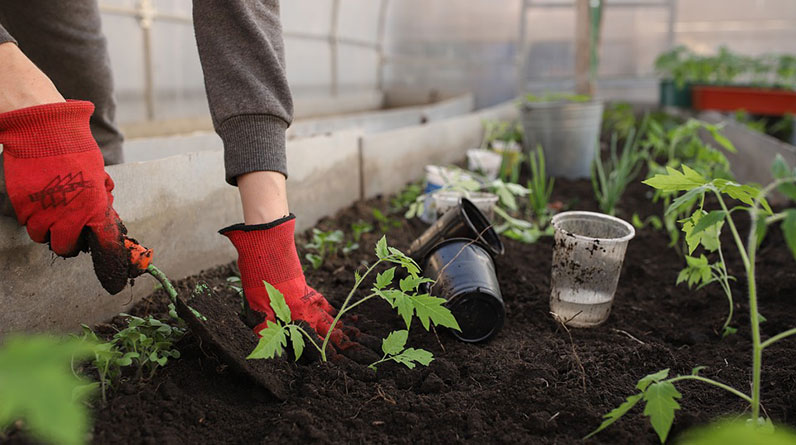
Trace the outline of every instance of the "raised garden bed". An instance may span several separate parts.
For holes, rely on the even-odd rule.
[[[699,110],[735,111],[740,110],[753,114],[779,116],[796,113],[796,92],[786,89],[764,88],[728,85],[693,85],[692,90],[692,101],[694,109]]]
[[[290,364],[291,379],[285,382],[288,400],[276,401],[250,381],[235,374],[190,332],[178,345],[183,357],[172,361],[146,385],[123,383],[110,394],[107,406],[95,409],[94,443],[273,443],[277,441],[441,443],[475,441],[526,443],[575,443],[601,423],[601,416],[622,403],[640,377],[663,368],[687,374],[697,365],[709,367],[700,373],[738,388],[750,387],[749,313],[741,297],[736,312],[737,333],[722,340],[718,332],[724,319],[726,300],[718,288],[710,287],[695,293],[674,284],[684,260],[668,244],[666,233],[642,228],[630,243],[612,312],[607,322],[597,328],[564,330],[548,313],[552,239],[547,237],[532,245],[506,240],[506,253],[495,261],[506,308],[505,328],[486,344],[464,344],[441,330],[437,336],[415,328],[408,343],[432,351],[436,359],[428,366],[411,370],[394,363],[381,364],[377,373],[343,355],[327,364]],[[764,337],[790,327],[796,306],[796,269],[779,231],[771,231],[762,248],[757,271]],[[796,384],[793,339],[776,344],[765,352],[762,398],[766,413],[777,423],[796,425]],[[744,412],[745,402],[717,388],[686,381],[680,386],[684,395],[670,437],[674,438],[686,428],[723,416]],[[318,270],[307,269],[308,281],[338,306],[353,283],[353,269],[373,257],[371,247],[381,235],[378,229],[363,235],[358,252],[328,259]],[[587,443],[658,443],[658,438],[638,409]],[[358,319],[345,321],[380,339],[403,323],[385,304],[368,302],[357,308]],[[557,181],[553,198],[575,209],[598,210],[589,181]],[[185,293],[204,280],[221,297],[237,305],[238,298],[225,279],[236,272],[229,264],[179,282],[178,289]],[[387,211],[386,199],[364,201],[319,224],[319,228],[350,230],[351,224],[362,219],[373,223],[372,207]],[[649,199],[650,189],[637,182],[630,186],[617,213],[628,220],[634,211],[643,217],[661,212]],[[405,250],[425,226],[414,219],[386,232],[391,244]],[[166,297],[159,291],[136,306],[134,314],[165,313]],[[742,277],[740,259],[728,252],[729,270]],[[113,324],[98,327],[98,332],[113,333]],[[745,283],[734,283],[737,295],[743,295]],[[12,434],[10,443],[21,443],[19,436]]]

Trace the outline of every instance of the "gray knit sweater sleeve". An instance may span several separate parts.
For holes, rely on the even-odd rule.
[[[285,73],[284,48],[278,0],[193,0],[194,26],[210,109],[215,129],[224,143],[226,180],[234,186],[238,175],[255,171],[277,171],[287,176],[285,145],[285,132],[292,119],[293,108],[291,95]]]

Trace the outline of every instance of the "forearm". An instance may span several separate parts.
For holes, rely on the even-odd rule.
[[[235,184],[239,175],[257,171],[274,171],[287,175],[286,161],[284,145],[285,131],[292,119],[292,99],[285,74],[284,48],[277,0],[194,0],[194,25],[210,108],[215,128],[224,143],[228,183]]]
[[[10,42],[0,43],[0,58],[3,62],[0,66],[0,113],[11,111],[32,106],[65,101],[48,77],[31,62],[22,52],[15,43]]]

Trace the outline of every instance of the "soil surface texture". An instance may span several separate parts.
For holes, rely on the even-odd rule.
[[[736,333],[724,339],[718,333],[729,306],[718,284],[696,291],[674,282],[685,261],[668,243],[666,232],[640,229],[628,248],[612,312],[606,323],[591,329],[564,328],[549,315],[550,275],[553,241],[549,236],[531,245],[504,239],[507,251],[495,261],[506,310],[505,326],[497,336],[482,344],[464,344],[442,329],[427,333],[415,320],[407,346],[430,350],[436,359],[427,367],[408,368],[391,362],[380,365],[377,372],[341,353],[328,363],[294,363],[283,356],[280,400],[228,365],[219,352],[191,332],[178,344],[182,358],[171,362],[147,383],[124,382],[113,391],[106,406],[95,408],[94,442],[98,444],[145,443],[157,444],[318,442],[323,443],[441,443],[464,442],[563,444],[577,443],[600,424],[602,417],[632,393],[639,377],[669,367],[672,374],[689,374],[695,366],[706,366],[700,373],[749,393],[751,378],[751,347],[749,319],[742,265],[729,237],[724,242],[729,269],[739,280],[734,284]],[[390,244],[404,251],[426,226],[392,213],[398,223],[379,228],[372,215],[373,207],[389,214],[390,203],[387,198],[361,202],[318,225],[322,230],[341,229],[351,240],[351,224],[363,219],[374,224],[375,230],[362,236],[359,251],[330,258],[316,271],[307,266],[307,281],[338,307],[353,284],[353,270],[374,259],[373,247],[384,230]],[[763,339],[795,325],[796,268],[778,229],[771,230],[758,255],[758,280]],[[784,340],[764,353],[762,399],[765,411],[774,421],[796,426],[796,340]],[[673,442],[684,430],[722,416],[742,414],[748,405],[728,392],[694,381],[676,384],[683,395],[670,437]],[[604,444],[652,444],[660,442],[638,406],[624,418],[585,443]],[[403,326],[401,318],[384,301],[373,299],[354,310],[357,316],[344,322],[379,339]],[[237,272],[233,263],[176,283],[179,292],[189,292],[198,282],[205,282],[225,304],[240,305],[240,298],[226,280]],[[567,209],[597,210],[590,182],[560,180],[556,182],[553,200],[562,202]],[[650,202],[651,189],[635,182],[621,200],[618,217],[660,215],[661,207]],[[134,314],[166,314],[166,297],[160,290],[135,307]],[[244,331],[240,350],[248,350],[254,341]],[[97,329],[108,334],[120,323],[119,319]],[[310,232],[298,236],[299,247],[307,243]],[[136,285],[150,286],[142,276]],[[218,322],[238,324],[234,318]]]

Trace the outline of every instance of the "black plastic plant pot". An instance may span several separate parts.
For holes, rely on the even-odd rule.
[[[408,255],[419,263],[423,262],[431,250],[442,241],[453,238],[465,238],[478,241],[492,256],[504,254],[504,246],[489,220],[469,199],[461,198],[458,206],[448,211],[433,224],[410,245]]]
[[[444,241],[434,246],[423,265],[423,275],[437,281],[428,288],[430,294],[447,300],[446,305],[455,317],[462,331],[451,330],[454,336],[465,342],[478,342],[486,340],[498,333],[504,324],[505,308],[496,275],[493,259],[484,247],[470,239],[458,238]]]

